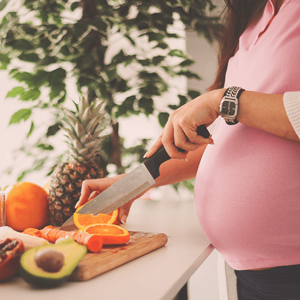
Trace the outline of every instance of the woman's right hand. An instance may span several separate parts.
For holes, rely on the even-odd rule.
[[[197,128],[203,124],[207,127],[211,125],[219,115],[219,105],[226,89],[217,89],[219,90],[214,90],[202,95],[183,105],[171,113],[162,133],[162,134],[146,154],[145,157],[149,158],[162,147],[162,144],[171,158],[186,160],[189,151],[193,151],[207,144],[214,144],[213,137],[205,138],[197,134]]]
[[[81,194],[80,198],[75,207],[76,208],[83,205],[94,198],[121,178],[127,174],[122,174],[114,177],[96,179],[92,179],[84,180],[82,184],[81,193]],[[119,208],[119,212],[118,219],[122,224],[125,224],[128,215],[132,204],[135,200],[144,194],[145,193],[142,193],[129,201]]]

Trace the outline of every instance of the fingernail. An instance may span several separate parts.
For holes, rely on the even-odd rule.
[[[126,224],[127,216],[124,214],[121,219],[121,223],[124,224]]]
[[[179,158],[179,160],[187,162],[189,160],[186,158]]]
[[[78,208],[79,204],[79,201],[78,201],[75,206],[75,209]]]
[[[148,154],[148,151],[144,154],[143,158],[146,158]]]

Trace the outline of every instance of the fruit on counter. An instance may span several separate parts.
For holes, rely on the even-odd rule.
[[[20,239],[23,243],[26,251],[27,250],[34,247],[50,244],[49,243],[49,242],[41,237],[33,236],[26,234],[18,232],[7,226],[4,226],[0,227],[0,242],[2,242],[8,238],[15,239]]]
[[[130,235],[128,231],[122,227],[117,225],[111,224],[92,224],[80,230],[81,232],[99,236],[103,237],[103,244],[105,245],[124,244],[130,241]]]
[[[101,132],[105,129],[106,122],[104,117],[105,113],[99,113],[104,102],[97,104],[95,100],[91,105],[87,99],[83,98],[79,100],[79,105],[75,104],[76,110],[75,112],[65,109],[65,118],[62,119],[63,129],[66,133],[68,137],[69,156],[68,161],[57,166],[51,176],[49,191],[50,224],[54,226],[61,226],[75,211],[75,205],[79,199],[83,180],[88,179],[103,178],[105,171],[105,166],[100,156],[102,142],[105,137],[100,137]]]
[[[80,244],[86,246],[90,252],[100,252],[102,248],[103,244],[103,238],[99,236],[95,235],[92,235],[80,232],[72,231],[64,231],[57,229],[56,229],[51,226],[46,226],[45,228],[40,231],[41,237],[48,240],[50,242],[56,242],[58,239],[66,237],[70,237],[75,241]]]
[[[11,277],[15,274],[16,274],[19,269],[21,255],[24,253],[25,249],[22,241],[18,239],[8,239],[10,238],[6,239],[2,242],[0,242],[0,281],[7,279]]]
[[[118,217],[119,209],[117,209],[112,212],[108,214],[101,214],[101,213],[95,216],[92,214],[81,214],[77,213],[78,210],[82,208],[82,206],[80,206],[76,211],[73,216],[74,224],[75,224],[77,228],[81,229],[89,225],[96,224],[119,224],[118,219]]]
[[[6,191],[6,200],[5,204],[6,212],[6,224],[13,229],[18,231],[22,231],[26,228],[30,227],[37,228],[42,228],[48,224],[49,218],[48,199],[48,195],[45,190],[41,187],[33,183],[27,182],[17,182],[9,187]]]
[[[75,242],[70,238],[69,238],[56,244],[51,244],[33,248],[27,251],[22,255],[20,263],[20,274],[25,281],[30,284],[41,287],[53,287],[61,284],[68,279],[80,261],[85,255],[87,251],[86,247]],[[56,268],[50,267],[55,263]]]
[[[22,232],[25,234],[27,234],[33,236],[41,237],[41,234],[39,229],[33,228],[27,228]]]

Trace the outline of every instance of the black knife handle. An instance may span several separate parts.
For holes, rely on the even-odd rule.
[[[160,165],[171,158],[166,151],[163,145],[160,149],[149,158],[145,159],[143,163],[145,165],[152,176],[155,180],[160,175],[159,170]],[[200,135],[205,138],[207,138],[211,135],[205,125],[200,125],[202,126],[198,126],[197,130],[196,130],[198,135]],[[180,149],[179,150],[184,152],[184,150]]]
[[[160,165],[171,158],[166,151],[163,145],[160,149],[149,158],[145,159],[145,160],[143,163],[147,168],[151,175],[152,175],[153,179],[155,179],[160,176],[159,169]]]
[[[198,126],[196,130],[197,134],[205,138],[209,138],[210,134],[210,132],[208,130],[205,125],[202,125]]]

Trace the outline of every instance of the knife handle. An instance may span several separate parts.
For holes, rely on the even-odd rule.
[[[198,126],[196,130],[197,134],[205,138],[209,138],[210,137],[210,133],[206,127],[205,125],[202,125]]]
[[[166,151],[163,145],[160,149],[149,158],[145,159],[143,163],[145,165],[152,176],[155,180],[160,175],[159,170],[160,165],[171,158]],[[205,138],[207,138],[211,135],[205,125],[200,125],[202,126],[198,126],[196,131],[198,135],[200,135]],[[180,149],[179,150],[183,152],[185,151],[181,149]]]

